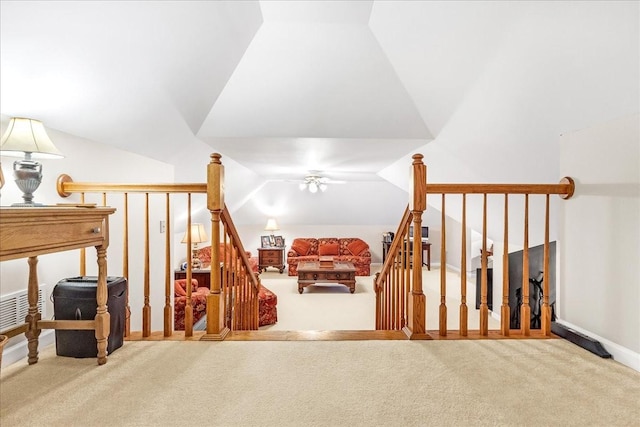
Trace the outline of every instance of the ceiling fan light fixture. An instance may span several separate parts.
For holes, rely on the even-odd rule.
[[[323,192],[325,192],[327,188],[328,188],[326,184],[322,183],[319,185],[319,189]]]
[[[318,184],[315,182],[311,182],[308,184],[308,188],[311,193],[316,193],[318,190]]]

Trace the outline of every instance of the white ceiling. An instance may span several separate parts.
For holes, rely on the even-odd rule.
[[[263,1],[27,2],[3,0],[0,4],[1,89],[0,96],[2,117],[23,116],[41,119],[47,127],[175,164],[180,171],[188,154],[217,151],[252,173],[251,183],[262,185],[300,178],[309,170],[318,170],[332,178],[358,182],[387,180],[403,188],[411,153],[424,152],[432,181],[467,181],[558,182],[557,145],[559,134],[639,111],[639,2],[325,1]],[[362,201],[375,198],[374,194],[361,194]]]

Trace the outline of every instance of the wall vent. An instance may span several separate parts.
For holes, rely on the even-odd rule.
[[[18,325],[23,324],[28,311],[29,306],[28,302],[27,289],[0,296],[0,332]],[[40,285],[38,292],[38,309],[41,314],[42,319],[46,319],[45,289],[46,285]]]

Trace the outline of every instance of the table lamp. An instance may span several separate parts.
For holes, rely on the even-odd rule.
[[[269,231],[271,232],[270,237],[270,242],[271,246],[275,246],[275,237],[273,231],[279,230],[278,224],[274,218],[269,218],[265,227],[265,231]]]
[[[198,249],[197,244],[208,241],[208,237],[205,229],[203,224],[195,223],[191,225],[191,242],[193,246],[192,251],[192,259],[191,261],[192,269],[197,269],[201,267],[201,262],[198,256]],[[187,229],[181,243],[188,243],[188,230]]]
[[[0,141],[0,154],[7,156],[20,157],[24,156],[24,160],[16,160],[13,165],[15,181],[18,187],[23,193],[23,203],[14,203],[13,206],[20,206],[29,207],[42,205],[33,202],[33,192],[40,186],[42,179],[42,164],[32,159],[50,159],[63,157],[48,136],[43,125],[40,121],[32,119],[15,117],[10,119],[7,129]]]

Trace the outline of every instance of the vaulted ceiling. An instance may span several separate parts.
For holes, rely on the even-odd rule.
[[[312,209],[298,212],[288,209],[291,223],[353,223],[372,213],[370,200],[383,197],[395,202],[405,200],[407,169],[413,152],[424,153],[431,181],[558,182],[557,144],[560,134],[639,111],[639,11],[638,2],[602,2],[276,1],[23,2],[1,1],[1,116],[24,116],[38,118],[51,128],[175,164],[177,181],[202,181],[190,165],[207,162],[210,151],[221,152],[238,179],[227,186],[236,190],[233,205],[241,221],[248,221],[258,206],[285,206],[298,192],[296,181],[312,170],[349,183],[342,190],[321,194],[327,202],[331,197],[351,200],[357,207],[338,218]],[[397,210],[378,213],[377,223],[396,223]]]

